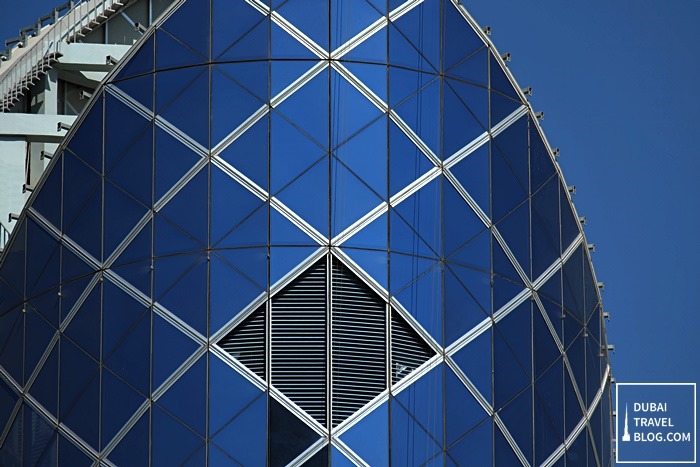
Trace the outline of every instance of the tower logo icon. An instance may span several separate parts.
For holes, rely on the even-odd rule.
[[[630,435],[628,429],[628,408],[626,404],[625,419],[624,431],[623,433],[622,440],[623,442],[627,442],[631,440]]]

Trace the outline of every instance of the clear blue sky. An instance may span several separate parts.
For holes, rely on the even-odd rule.
[[[700,378],[700,242],[696,238],[700,229],[700,112],[700,60],[696,59],[700,42],[700,2],[693,0],[592,0],[585,2],[566,2],[559,0],[462,0],[479,24],[492,26],[492,38],[500,52],[513,54],[510,66],[521,86],[533,86],[532,105],[545,113],[544,129],[552,145],[561,148],[561,162],[568,184],[577,185],[576,206],[579,214],[588,217],[587,240],[597,245],[594,262],[598,279],[605,282],[604,303],[612,315],[607,338],[618,348],[613,358],[613,372],[619,382],[698,382]],[[22,0],[3,7],[0,17],[0,38],[15,36],[18,29],[50,11],[59,1]]]

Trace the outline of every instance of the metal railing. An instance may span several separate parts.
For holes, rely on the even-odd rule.
[[[18,37],[6,41],[7,49],[0,56],[5,62],[0,69],[0,112],[8,111],[20,98],[28,88],[42,76],[60,57],[65,44],[78,41],[98,27],[131,0],[75,0],[54,10],[53,14],[40,18],[34,26],[22,29]],[[70,7],[61,17],[60,15],[66,5]],[[50,25],[44,26],[45,21]]]
[[[10,236],[10,233],[2,223],[0,223],[0,253],[4,250]]]

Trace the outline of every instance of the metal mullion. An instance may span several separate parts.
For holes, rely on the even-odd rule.
[[[333,282],[333,273],[331,257],[330,251],[326,256],[326,342],[326,390],[326,422],[329,439],[331,434],[333,410],[333,358],[332,351],[334,343],[333,340],[333,329],[332,322],[333,310],[332,306]]]

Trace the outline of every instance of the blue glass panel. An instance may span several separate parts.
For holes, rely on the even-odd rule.
[[[423,376],[417,381],[410,386],[399,393],[395,398],[400,404],[434,439],[438,444],[442,444],[443,434],[443,403],[444,391],[443,387],[444,369],[443,365],[439,365]],[[392,411],[396,406],[394,404]]]
[[[231,2],[227,0],[215,0],[211,3],[213,8],[212,21],[212,56],[218,61],[223,61],[241,59],[267,59],[267,43],[269,23],[256,9],[246,2]],[[263,24],[266,28],[262,30],[264,34],[257,32]],[[257,40],[249,40],[253,38]]]
[[[95,188],[84,203],[73,222],[65,229],[68,236],[91,255],[98,260],[102,258],[102,211],[103,203],[101,183],[98,183]]]
[[[0,451],[0,461],[12,467],[18,467],[22,465],[22,453],[24,433],[23,432],[23,424],[24,420],[23,413],[25,407],[21,405],[20,409],[11,425],[6,438]]]
[[[556,241],[552,238],[547,230],[547,225],[545,220],[544,222],[534,202],[531,202],[531,224],[532,246],[532,279],[537,278],[559,258],[559,248],[558,231]]]
[[[508,303],[511,300],[522,291],[523,287],[521,284],[515,282],[510,279],[505,279],[495,275],[492,279],[493,283],[492,287],[493,297],[492,301],[493,305],[492,313],[495,313]]]
[[[444,248],[445,256],[448,256],[471,240],[478,234],[486,230],[486,227],[483,222],[474,212],[464,199],[447,180],[443,180],[443,204],[444,216],[443,220],[444,226]]]
[[[530,175],[531,191],[535,193],[549,178],[557,172],[544,142],[534,123],[530,121],[529,128],[530,160]]]
[[[201,436],[205,436],[206,430],[206,404],[207,358],[202,355],[187,371],[184,375],[180,376],[174,384],[157,400],[157,404]]]
[[[452,274],[454,274],[461,284],[469,293],[471,297],[482,310],[485,313],[490,316],[491,312],[491,278],[488,272],[448,264],[448,268]]]
[[[389,98],[389,103],[391,107],[396,107],[411,97],[416,95],[420,90],[425,88],[430,85],[438,82],[437,77],[431,73],[422,72],[413,69],[393,66],[388,68],[389,79],[389,83],[391,91]],[[408,46],[411,50],[415,52],[409,44]]]
[[[430,259],[417,256],[400,254],[392,252],[390,255],[391,289],[392,294],[401,290],[406,286],[417,278],[421,276],[428,270],[437,265],[437,259]]]
[[[568,437],[573,430],[583,417],[583,413],[578,399],[575,392],[573,384],[568,371],[564,371],[565,387],[564,397],[565,417],[565,435]]]
[[[269,465],[274,467],[286,465],[313,444],[319,437],[312,429],[285,408],[273,398],[269,398],[269,450],[270,454]]]
[[[494,465],[497,466],[503,465],[508,466],[512,466],[523,465],[519,459],[497,425],[494,423],[494,452],[495,454]]]
[[[261,235],[261,232],[268,232],[268,214],[269,206],[265,203],[253,212],[238,225],[233,228],[220,242],[215,245],[216,248],[232,248],[256,246],[266,246],[268,242],[267,236]],[[308,239],[305,243],[309,243]]]
[[[105,93],[105,126],[109,128],[119,128],[119,131],[107,131],[105,135],[105,171],[109,172],[123,157],[132,163],[139,163],[138,168],[146,170],[146,166],[150,160],[149,131],[151,124],[148,120],[137,113],[112,94]],[[65,178],[69,173],[64,173],[64,182],[68,182]],[[98,171],[102,171],[101,162]],[[138,160],[140,158],[145,160],[143,162]],[[128,152],[132,154],[124,155]],[[101,131],[97,129],[92,131]],[[68,170],[67,166],[63,168]]]
[[[79,467],[83,466],[87,467],[93,465],[93,460],[86,455],[83,451],[78,448],[67,439],[62,436],[59,436],[58,457],[58,465],[67,465]]]
[[[212,90],[211,129],[211,146],[214,147],[259,109],[267,95],[267,87],[266,78],[267,74],[267,62],[250,62],[243,64],[223,64],[212,67]],[[247,74],[249,79],[242,83]],[[232,107],[231,102],[237,103]],[[250,79],[255,80],[250,83]]]
[[[232,421],[254,402],[253,401],[261,395],[261,391],[235,370],[215,356],[210,354],[209,359],[209,433],[214,437],[222,428]],[[266,405],[266,397],[262,396],[262,404]],[[226,447],[224,442],[221,447]]]
[[[139,290],[147,297],[151,297],[151,292],[153,265],[151,260],[147,260],[145,261],[134,262],[126,265],[114,267],[112,270],[114,272],[120,277],[128,282],[132,286]]]
[[[269,149],[269,117],[263,117],[228,146],[218,155],[224,160],[238,170],[264,190],[268,190]]]
[[[155,200],[159,199],[168,191],[186,174],[201,157],[159,127],[156,127],[155,140]]]
[[[58,417],[58,368],[59,346],[57,343],[52,350],[29,390],[30,394],[54,417]],[[0,385],[0,399],[3,399],[0,403],[0,410],[3,411],[11,407],[6,400],[6,396],[14,397],[13,393],[7,393],[9,388],[5,389],[4,382]],[[6,415],[0,412],[0,424],[4,424],[9,415],[9,411]],[[12,406],[14,406],[14,399],[9,399],[13,401]]]
[[[270,285],[274,284],[316,251],[319,247],[272,247],[270,254]]]
[[[25,313],[24,344],[25,342],[24,355],[24,370],[25,380],[28,380],[45,351],[50,340],[54,337],[56,330],[36,311],[27,306]]]
[[[584,317],[586,322],[588,322],[599,303],[598,287],[592,272],[590,260],[588,254],[584,251],[582,251],[583,257],[583,262],[584,270],[583,274],[584,286]]]
[[[150,411],[146,411],[114,449],[109,453],[109,460],[118,465],[127,465],[137,467],[149,467],[150,427]]]
[[[109,257],[118,245],[122,243],[127,234],[131,231],[147,212],[147,208],[119,188],[106,180],[104,187],[104,207],[105,211],[104,226],[104,251],[105,257]]]
[[[559,183],[560,195],[560,205],[561,237],[562,251],[566,250],[569,246],[580,233],[580,228],[579,221],[574,214],[571,203],[563,186]]]
[[[559,349],[555,343],[554,339],[541,314],[540,310],[535,307],[533,314],[533,357],[535,378],[538,378],[560,355]],[[558,320],[551,323],[555,326],[560,324]]]
[[[128,245],[114,261],[111,267],[116,267],[138,261],[146,260],[150,260],[152,256],[152,238],[153,232],[152,221],[148,221],[136,236],[132,239]]]
[[[207,312],[207,259],[205,254],[192,262],[193,255],[187,255],[187,264],[182,260],[186,258],[174,257],[160,258],[155,261],[155,294],[158,302],[202,334],[206,334]],[[184,274],[172,281],[171,271],[165,272],[172,265],[178,267],[186,266]]]
[[[271,193],[276,193],[297,177],[301,173],[322,158],[326,152],[297,128],[284,118],[274,111],[271,116],[271,153],[270,157],[271,183]]]
[[[112,81],[118,81],[127,78],[153,72],[154,68],[154,35],[150,35],[142,44],[137,51],[129,60],[127,64],[126,64]]]
[[[409,312],[435,339],[438,343],[442,341],[442,330],[443,326],[442,307],[442,267],[437,265],[421,276],[413,283],[402,290],[396,293],[395,297]]]
[[[535,383],[535,406],[534,411],[535,433],[535,462],[539,465],[563,442],[564,418],[563,385],[563,369],[561,358]]]
[[[437,259],[438,254],[422,239],[418,235],[409,225],[394,209],[390,209],[389,213],[390,219],[390,238],[391,250],[412,255],[418,255]]]
[[[509,402],[510,400],[530,383],[530,378],[520,359],[514,354],[514,350],[506,342],[498,328],[494,328],[494,408],[499,409]],[[527,337],[531,336],[528,332]]]
[[[389,147],[390,169],[390,194],[393,195],[406,187],[435,166],[432,163],[395,124],[392,121],[389,125]]]
[[[274,59],[281,59],[288,58],[300,60],[310,60],[317,61],[318,57],[283,29],[276,24],[272,22],[271,31],[271,57],[273,61],[272,67],[273,73],[272,85],[273,89],[282,89],[287,85],[280,85],[278,80],[283,76],[275,77],[275,67],[276,63]],[[287,75],[284,79],[288,84],[297,79],[302,73],[297,74],[299,75],[292,77]],[[307,69],[311,67],[311,63],[307,63]],[[286,70],[291,70],[288,68],[282,68]],[[310,16],[315,17],[315,13]],[[273,96],[277,93],[273,91]]]
[[[191,430],[167,414],[161,409],[154,405],[152,412],[152,465],[181,465],[188,461],[200,448],[204,444],[204,440],[198,436]]]
[[[98,369],[93,375],[87,386],[80,389],[78,394],[62,417],[63,423],[92,447],[96,449],[98,445],[99,425],[99,418],[96,416],[86,416],[86,414],[95,414],[99,413],[100,399],[100,378]],[[61,397],[63,397],[63,392],[64,388],[62,387]],[[63,405],[62,399],[60,404]]]
[[[23,373],[23,365],[22,358],[17,358],[23,354],[24,317],[20,307],[18,307],[0,316],[0,364],[10,375],[15,381],[22,384],[24,380]]]
[[[496,227],[516,259],[518,263],[525,273],[531,277],[530,252],[530,203],[526,200],[498,223]]]
[[[432,458],[440,451],[440,447],[433,437],[429,435],[413,417],[403,408],[401,404],[394,402],[391,408],[391,421],[392,425],[391,438],[391,465],[399,465],[403,466],[414,465],[421,465],[426,461]],[[442,411],[442,407],[438,410]]]
[[[496,239],[495,237],[492,242],[493,272],[495,274],[513,281],[521,282],[521,279],[512,263]]]
[[[443,25],[443,70],[448,70],[483,46],[483,42],[462,15],[457,6],[447,1],[444,6]],[[487,66],[484,62],[484,70]]]
[[[6,426],[18,400],[18,396],[6,382],[4,379],[0,379],[0,424],[4,427]],[[55,414],[55,408],[57,396],[56,385],[57,382],[55,357],[57,356],[57,352],[55,351],[51,353],[53,357],[52,362],[47,363],[53,364],[54,374],[53,386],[54,386],[50,392],[53,396],[54,401],[53,402],[54,411],[51,412]],[[31,394],[35,394],[33,390]]]
[[[58,242],[34,221],[27,218],[26,275],[26,294],[30,297],[47,289],[58,285],[60,273],[60,250]],[[7,270],[14,269],[11,273],[20,277],[21,274],[19,270],[10,267],[10,263]]]
[[[504,96],[498,92],[493,91],[489,93],[490,98],[491,120],[491,127],[494,127],[504,120],[521,106],[521,103]]]
[[[266,289],[267,275],[267,248],[253,248],[255,249],[219,250],[210,257],[210,334],[215,332],[239,313],[246,306]],[[232,294],[233,289],[236,293]]]
[[[265,465],[267,456],[267,398],[261,394],[232,420],[213,436],[212,442],[223,449],[227,454],[237,461],[238,465]]]
[[[329,236],[329,202],[328,198],[329,188],[329,160],[325,157],[301,175],[277,195],[282,202],[325,237]]]
[[[441,132],[439,115],[441,111],[440,92],[440,81],[436,80],[422,89],[422,90],[399,105],[395,110],[399,116],[435,154],[440,154]]]
[[[148,110],[152,112],[154,104],[154,77],[152,73],[144,76],[127,79],[114,84],[122,91],[142,105]]]
[[[105,447],[142,404],[145,400],[143,396],[139,394],[135,391],[127,384],[108,370],[103,369],[102,374],[101,401],[101,449]],[[141,356],[142,360],[147,357]],[[97,416],[92,414],[88,416]]]
[[[489,106],[489,95],[486,88],[452,79],[445,79],[445,90],[450,90],[450,94],[455,93],[449,98],[453,99],[458,98],[461,102],[471,113],[467,116],[465,113],[465,117],[470,124],[469,131],[478,133],[472,133],[472,138],[482,133],[488,128],[489,116],[488,112]],[[445,157],[449,156],[450,152],[445,150]],[[458,133],[459,129],[455,127],[455,132]],[[473,123],[474,118],[478,126]],[[461,124],[464,122],[455,122]],[[461,108],[459,111],[464,112]],[[477,132],[481,129],[481,133]]]
[[[79,127],[66,147],[74,154],[78,156],[94,170],[101,173],[103,168],[102,146],[103,142],[103,123],[109,124],[110,120],[104,118],[104,100],[98,97],[93,100],[94,104],[87,112]],[[124,132],[123,137],[129,134],[130,125],[125,122],[121,127]],[[113,112],[113,105],[111,105],[111,96],[109,96],[107,105],[108,114]],[[107,138],[105,142],[110,141]]]
[[[329,27],[328,23],[329,15],[329,2],[326,0],[289,0],[282,5],[277,12],[299,29],[313,41],[325,50],[329,50]]]
[[[343,44],[380,18],[381,14],[377,9],[364,0],[336,0],[330,2],[331,11],[330,14],[330,28],[331,50],[334,50]]]
[[[444,281],[444,310],[445,330],[443,347],[447,347],[464,334],[482,321],[487,318],[487,312],[476,302],[474,297],[452,272],[449,268],[445,268]]]
[[[568,348],[583,331],[583,324],[578,321],[577,319],[567,312],[566,311],[562,314],[562,318],[564,330],[564,336],[563,343],[564,347],[568,349]]]
[[[271,97],[277,96],[290,85],[311,69],[317,63],[316,61],[295,59],[297,60],[274,60],[270,62]],[[288,43],[294,43],[306,53],[310,53],[306,48],[300,45],[295,39],[287,38]],[[287,34],[280,32],[280,34]]]
[[[493,376],[492,367],[492,330],[490,328],[480,334],[452,356],[453,359],[486,400],[492,402],[492,390],[493,386],[492,381]]]
[[[224,452],[217,446],[211,442],[208,445],[208,461],[210,465],[223,466],[233,466],[238,467],[240,464],[233,459],[229,454]]]
[[[178,253],[183,253],[205,250],[205,245],[201,244],[190,235],[160,215],[155,215],[154,255],[155,257]]]
[[[497,135],[494,139],[495,146],[503,157],[519,181],[521,187],[527,191],[529,187],[528,124],[528,115],[522,117],[510,125],[502,132]]]
[[[461,439],[447,451],[448,455],[459,465],[464,465],[487,466],[493,464],[493,424],[489,418],[474,429],[467,435]]]
[[[455,90],[447,83],[443,81],[442,88],[442,97],[443,101],[442,110],[443,136],[442,147],[442,155],[444,160],[462,149],[485,131],[483,124],[469,108],[469,101],[464,100],[467,96],[457,94]],[[465,85],[468,90],[470,85]],[[473,90],[479,90],[475,86]]]
[[[594,312],[591,318],[587,324],[587,328],[590,334],[597,342],[601,342],[601,329],[603,326],[601,319],[601,310],[599,306]]]
[[[266,203],[259,198],[232,178],[216,167],[212,166],[210,175],[211,193],[210,197],[211,213],[211,225],[210,230],[211,243],[215,244],[237,227],[257,209]],[[257,234],[266,230],[266,223],[258,226],[263,228]]]
[[[100,185],[100,180],[99,175],[92,170],[69,152],[65,152],[63,156],[65,172],[63,190],[63,227],[65,232],[73,222],[88,198]]]
[[[566,465],[588,465],[587,460],[587,442],[588,438],[587,434],[588,430],[583,430],[576,438],[574,441],[568,444],[566,452]]]
[[[101,336],[100,329],[102,302],[102,287],[97,283],[71,320],[64,333],[67,336],[83,350],[96,360],[100,360],[100,340]]]
[[[318,74],[279,105],[277,109],[311,138],[324,148],[329,146],[329,72],[327,68]],[[275,133],[274,122],[273,123],[273,134]]]
[[[362,62],[386,65],[388,59],[387,46],[387,28],[382,28],[363,41],[358,45],[342,56],[342,60],[351,60],[354,62]],[[355,72],[350,63],[344,63],[354,74]],[[386,89],[386,82],[383,87]]]
[[[145,306],[135,300],[125,292],[108,280],[103,282],[103,299],[104,297],[102,320],[102,355],[107,356],[111,354],[124,337],[133,327],[137,322],[148,310]]]
[[[210,2],[199,2],[190,0],[179,7],[160,27],[169,32],[185,44],[186,44],[203,57],[207,59],[210,57],[210,19],[211,13]]]
[[[564,300],[563,304],[566,310],[574,315],[580,321],[584,321],[584,314],[583,263],[584,256],[582,249],[583,245],[576,249],[563,266],[563,284]]]
[[[369,465],[389,465],[389,423],[388,402],[385,402],[366,416],[341,436],[341,440],[345,443]]]
[[[341,467],[351,467],[357,465],[351,461],[342,453],[335,446],[331,446],[330,460],[330,464],[328,464],[328,448],[326,447],[315,456],[318,458],[316,464],[310,464],[315,466],[322,467],[328,465],[337,465]]]
[[[334,149],[346,141],[357,132],[381,115],[382,111],[371,102],[343,77],[333,70],[331,74],[331,92],[330,96],[331,102],[331,145]]]
[[[51,163],[45,171],[43,182],[32,204],[32,208],[40,214],[51,224],[60,230],[62,228],[61,223],[61,200],[63,189],[62,185],[63,175],[63,157],[57,154],[53,156],[56,161]]]
[[[343,62],[343,65],[357,78],[384,102],[387,102],[388,97],[387,92],[387,67],[383,65],[363,63],[347,62]],[[374,35],[381,35],[379,32]]]
[[[408,13],[399,17],[394,23],[397,28],[426,59],[436,70],[440,70],[441,40],[440,28],[441,20],[440,0],[428,0],[411,9]]]
[[[506,73],[496,59],[494,55],[491,55],[490,60],[490,88],[514,100],[519,101],[519,96],[515,89],[506,75]]]
[[[150,394],[150,361],[148,358],[151,348],[151,323],[150,314],[145,314],[132,328],[129,334],[122,339],[118,346],[110,355],[106,357],[105,365],[115,373],[122,378],[140,392],[145,395]]]
[[[210,79],[208,67],[196,67],[194,68],[183,68],[165,72],[159,72],[156,77],[157,85],[156,100],[159,109],[158,113],[167,121],[176,127],[202,146],[209,147],[209,134],[210,112],[209,108],[210,90]],[[171,99],[163,106],[164,100],[160,94],[161,89]],[[192,79],[190,70],[201,71]],[[186,83],[183,87],[182,83]]]
[[[600,354],[600,344],[596,342],[589,336],[584,339],[586,348],[586,383],[585,398],[586,406],[590,407],[592,402],[600,388],[602,381],[601,382]]]
[[[364,183],[334,157],[331,157],[331,238],[336,236],[380,204],[382,200]]]
[[[61,287],[60,320],[63,321],[71,311],[77,300],[86,288],[92,278],[91,276],[86,276],[84,277],[70,282],[64,283]]]
[[[559,269],[538,289],[538,293],[541,297],[545,297],[555,304],[562,304],[562,283],[561,270]],[[554,323],[555,319],[560,319],[562,315],[560,311],[556,313],[550,313],[545,305],[546,310],[550,316],[550,320]]]
[[[156,33],[156,39],[157,43],[156,48],[157,55],[156,60],[156,69],[161,70],[205,64],[207,60],[190,46],[178,39],[161,28]]]
[[[442,192],[441,187],[443,179],[439,177],[421,188],[420,190],[401,202],[398,206],[395,207],[396,211],[418,234],[436,253],[442,255]]]
[[[343,245],[349,247],[388,250],[388,215],[384,214],[364,227],[343,243]]]
[[[388,254],[383,251],[378,251],[349,248],[343,248],[343,250],[349,257],[378,283],[383,289],[388,289]]]
[[[446,368],[445,373],[445,411],[446,443],[448,447],[460,438],[482,422],[488,416],[487,412],[483,409],[451,369]]]
[[[449,257],[448,262],[462,266],[478,269],[486,273],[490,273],[491,269],[491,257],[490,253],[492,240],[490,231],[483,231]]]
[[[532,460],[533,428],[533,411],[532,389],[528,388],[520,394],[499,411],[499,415],[502,420],[521,451],[528,460]]]
[[[500,220],[518,205],[527,198],[527,193],[517,178],[513,171],[500,152],[494,146],[491,155],[491,176],[492,198],[492,219],[496,222]]]
[[[160,211],[161,214],[190,235],[195,240],[203,246],[208,245],[208,196],[209,192],[208,181],[208,170],[205,169],[199,171],[196,176],[189,181]],[[158,240],[157,238],[156,249],[158,253]]]
[[[488,48],[484,46],[470,55],[445,72],[446,76],[480,86],[486,89],[488,86]]]
[[[153,314],[153,359],[153,369],[152,367],[153,378],[152,387],[157,388],[198,348],[198,344],[185,335],[163,319],[158,314]]]
[[[52,457],[55,464],[56,446],[55,428],[29,406],[25,405],[23,411],[24,423],[24,431],[23,436],[24,444],[23,449],[24,453],[24,465],[35,466],[46,465]],[[50,451],[54,451],[43,455],[45,451]]]
[[[153,151],[153,126],[149,123],[129,148],[123,153],[113,155],[114,159],[105,160],[106,174],[109,179],[147,207],[152,205],[153,173],[153,159],[151,155]],[[112,154],[108,149],[107,154]]]

